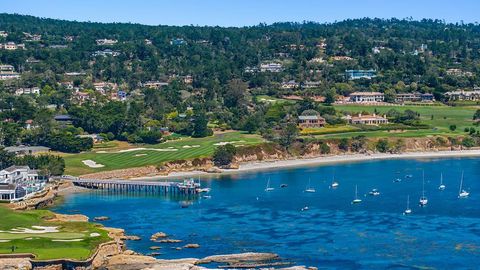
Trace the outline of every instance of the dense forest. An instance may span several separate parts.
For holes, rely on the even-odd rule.
[[[20,15],[0,14],[0,30],[7,34],[0,37],[0,43],[25,44],[24,48],[0,50],[0,64],[13,66],[21,75],[20,79],[0,81],[1,144],[8,146],[18,144],[44,145],[67,152],[83,151],[91,147],[91,139],[75,136],[86,133],[101,133],[104,138],[126,140],[136,143],[159,143],[164,129],[196,137],[209,136],[214,128],[245,130],[251,132],[261,132],[267,137],[275,138],[274,130],[288,130],[290,117],[312,109],[319,111],[330,123],[342,122],[333,107],[320,106],[311,99],[322,95],[329,104],[338,95],[346,95],[355,91],[380,91],[387,95],[409,92],[433,93],[440,102],[445,92],[460,89],[471,89],[480,84],[480,26],[475,24],[447,24],[439,20],[355,19],[328,24],[310,23],[280,23],[237,28],[187,26],[150,26],[123,23],[109,24],[46,19]],[[291,106],[263,103],[257,100],[258,95],[278,96],[293,95],[304,97],[303,101]],[[371,79],[347,80],[345,69],[376,70],[377,76]],[[62,128],[53,118],[58,114],[69,115],[73,124]],[[40,88],[40,93],[33,95],[18,94],[19,88]],[[263,70],[261,65],[270,63],[280,64],[281,68],[273,71]],[[109,83],[108,87],[99,91],[95,89],[95,83]],[[299,82],[298,86],[282,87],[288,81]],[[151,81],[165,83],[157,87],[147,87]],[[316,82],[313,87],[300,87],[308,82]],[[98,42],[107,38],[111,43]],[[126,97],[118,99],[121,91]]]

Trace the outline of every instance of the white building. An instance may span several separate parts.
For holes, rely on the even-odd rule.
[[[39,191],[43,189],[45,185],[45,181],[39,179],[38,173],[27,166],[12,166],[7,168],[0,171],[0,201],[8,201],[19,200],[23,199],[27,195]]]
[[[25,49],[25,45],[23,44],[17,44],[13,42],[6,42],[8,43],[0,44],[0,49],[9,50]]]
[[[350,102],[359,103],[370,103],[383,102],[384,100],[384,94],[379,92],[355,92],[350,94]]]
[[[23,95],[39,95],[40,93],[40,88],[38,87],[33,87],[31,88],[22,88],[16,89],[15,94],[16,95],[18,96]]]
[[[8,33],[5,31],[0,31],[0,37],[6,38],[7,36],[8,38]]]
[[[13,66],[9,65],[0,65],[0,80],[5,80],[16,79],[20,78],[20,74],[16,72],[15,71]]]
[[[118,43],[118,40],[114,39],[97,39],[96,42],[97,45],[101,45],[108,46],[114,45]]]
[[[269,63],[261,64],[260,67],[260,71],[263,72],[279,72],[283,71],[283,67],[282,64],[278,63],[275,63],[271,62],[273,63]]]

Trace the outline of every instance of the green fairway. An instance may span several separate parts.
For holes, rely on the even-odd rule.
[[[183,138],[179,140],[153,145],[131,146],[130,149],[101,149],[106,151],[89,152],[64,156],[66,164],[66,170],[65,174],[78,175],[96,172],[152,165],[157,165],[167,161],[191,159],[211,156],[218,145],[226,142],[230,142],[237,146],[246,145],[258,144],[263,141],[260,136],[246,134],[239,132],[228,132],[204,138]],[[91,168],[83,163],[84,160],[91,160],[105,167]]]
[[[15,248],[15,253],[31,253],[41,260],[66,258],[83,260],[88,258],[95,250],[99,243],[110,241],[106,231],[102,229],[96,224],[84,222],[50,222],[46,220],[53,216],[52,212],[45,210],[36,210],[20,212],[13,211],[0,204],[0,254],[11,254],[13,245]],[[43,226],[56,228],[57,232],[34,233],[28,232],[23,233],[21,230],[26,229],[33,229],[37,231],[40,229],[31,226]]]
[[[368,137],[421,137],[435,135],[456,136],[465,134],[464,129],[469,128],[473,126],[473,115],[479,107],[451,107],[443,105],[433,106],[395,106],[353,105],[335,105],[335,109],[338,111],[348,112],[354,114],[364,112],[374,113],[375,109],[378,113],[383,114],[392,109],[399,111],[404,111],[409,109],[419,113],[421,122],[430,126],[430,129],[410,130],[406,130],[401,132],[383,131],[354,131],[346,129],[347,132],[335,132],[335,134],[330,134],[318,135],[318,137],[333,138],[339,138],[350,137],[360,135],[364,135]],[[457,128],[454,132],[449,129],[450,125],[456,125]]]

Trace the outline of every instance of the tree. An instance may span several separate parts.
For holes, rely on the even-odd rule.
[[[380,139],[376,144],[376,148],[379,152],[384,153],[385,153],[390,150],[389,144],[387,139]]]
[[[248,117],[243,126],[243,130],[247,131],[250,134],[254,133],[259,127],[259,122],[257,118],[258,117],[253,116],[249,116],[251,117]]]
[[[287,148],[294,142],[298,135],[298,129],[295,123],[286,123],[282,128],[280,132],[279,142],[283,147]]]
[[[217,166],[226,166],[231,164],[236,153],[236,149],[234,145],[230,144],[226,144],[226,145],[217,147],[214,152],[213,157],[214,164]]]
[[[465,147],[470,148],[475,146],[476,144],[475,140],[471,137],[465,137],[462,141],[462,145]]]
[[[360,136],[353,137],[351,143],[351,148],[353,152],[362,152],[367,149],[366,148],[367,141],[365,136],[363,135],[358,135]]]
[[[327,105],[329,105],[333,104],[336,100],[336,94],[335,90],[331,89],[333,90],[328,90],[325,95],[325,99],[324,103]]]
[[[478,109],[475,113],[473,117],[473,120],[480,120],[480,109]]]
[[[14,164],[14,159],[15,155],[12,153],[8,152],[3,148],[5,147],[0,147],[0,169],[3,169],[8,167]]]
[[[245,100],[245,94],[247,90],[248,85],[244,82],[242,80],[236,79],[232,79],[234,80],[229,81],[225,94],[224,100],[225,106],[230,107],[236,107],[243,104]]]
[[[206,115],[202,110],[195,115],[193,122],[193,130],[192,137],[198,138],[210,136],[214,133],[212,130],[208,128],[207,123],[208,125],[208,120]]]
[[[453,124],[454,125],[450,125],[449,128],[451,131],[455,131],[457,128],[457,126]]]
[[[349,150],[350,144],[349,139],[347,138],[341,138],[338,145],[338,148],[343,151],[347,152]]]

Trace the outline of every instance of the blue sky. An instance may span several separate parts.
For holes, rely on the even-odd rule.
[[[480,1],[476,0],[313,0],[148,0],[0,0],[0,13],[14,13],[25,14],[43,17],[83,21],[108,22],[129,22],[153,25],[202,25],[243,26],[254,25],[264,22],[268,24],[281,21],[303,21],[332,22],[352,18],[372,17],[387,18],[404,18],[411,17],[415,19],[430,18],[442,19],[448,22],[474,22],[479,21]]]

